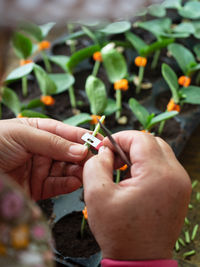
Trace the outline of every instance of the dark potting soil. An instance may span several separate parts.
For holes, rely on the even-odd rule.
[[[99,251],[100,251],[100,249],[89,228],[88,224],[86,223],[84,231],[84,236],[81,240],[80,231],[83,214],[82,216],[82,212],[74,212],[70,214],[65,216],[56,223],[52,230],[56,246],[57,251],[63,255],[63,256],[76,257],[88,257],[94,254]]]

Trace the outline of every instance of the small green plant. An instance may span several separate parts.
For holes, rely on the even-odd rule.
[[[135,116],[141,124],[143,128],[142,130],[149,132],[152,128],[154,126],[159,123],[167,120],[177,115],[178,113],[177,111],[165,112],[158,115],[156,115],[153,113],[149,113],[147,109],[139,103],[136,99],[132,98],[130,98],[129,101],[129,105],[131,109]]]

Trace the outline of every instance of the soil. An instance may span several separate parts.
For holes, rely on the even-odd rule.
[[[88,224],[86,223],[84,231],[84,235],[81,239],[80,231],[82,219],[83,217],[82,212],[74,212],[70,214],[65,216],[56,223],[52,230],[53,232],[54,239],[56,244],[56,248],[60,254],[61,253],[63,256],[76,257],[88,257],[94,254],[99,251],[100,251],[100,249],[89,228]]]
[[[46,200],[41,200],[37,201],[37,204],[41,209],[43,213],[46,217],[48,219],[50,219],[52,215],[53,211],[53,203],[52,199],[44,199]]]

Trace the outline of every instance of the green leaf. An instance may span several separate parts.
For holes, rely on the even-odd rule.
[[[158,19],[142,22],[138,23],[137,25],[142,28],[150,32],[157,37],[161,36],[165,33],[168,33],[171,26],[171,20],[168,18],[161,18],[163,19]]]
[[[39,26],[33,23],[29,22],[24,22],[20,24],[20,29],[27,33],[28,34],[35,40],[38,42],[41,42],[43,39],[43,35],[42,31]]]
[[[198,45],[195,45],[193,49],[195,53],[197,58],[198,58],[199,61],[200,57],[200,44],[196,44]]]
[[[114,99],[108,98],[106,109],[104,111],[104,115],[107,116],[108,116],[114,113],[118,110],[118,108],[116,104],[116,101]]]
[[[41,100],[37,98],[38,99],[35,99],[31,100],[28,104],[23,107],[23,111],[25,109],[31,109],[41,107],[45,106],[44,105],[41,101]]]
[[[131,43],[133,47],[137,50],[138,54],[140,54],[140,50],[145,49],[143,48],[147,47],[147,45],[141,38],[134,34],[130,32],[127,32],[125,35],[127,40]]]
[[[3,91],[2,100],[3,104],[7,106],[16,116],[20,113],[21,107],[21,105],[17,95],[12,89],[5,87],[3,87]]]
[[[166,0],[163,2],[163,6],[166,8],[178,9],[181,8],[182,0]]]
[[[186,97],[183,99],[183,103],[198,104],[200,104],[200,87],[194,86],[187,86],[189,87],[185,87],[181,88],[180,93]]]
[[[162,63],[162,74],[170,89],[172,93],[172,96],[175,102],[175,103],[179,103],[179,94],[178,89],[179,91],[178,79],[176,74],[170,66],[164,63],[163,65]]]
[[[151,54],[166,47],[170,44],[174,42],[174,39],[163,39],[165,38],[161,39],[149,45],[148,45],[142,49],[141,48],[140,53],[142,56],[146,56],[146,57]]]
[[[104,28],[100,30],[102,32],[109,35],[110,34],[118,34],[126,32],[126,31],[130,30],[131,26],[131,23],[128,21],[118,21],[120,22],[116,22],[109,24]]]
[[[41,113],[30,110],[23,110],[21,113],[21,114],[23,117],[38,118],[50,118],[48,116]]]
[[[146,108],[139,103],[136,99],[132,98],[130,98],[129,101],[129,105],[131,109],[135,116],[143,126],[145,129],[148,119],[148,118],[150,115]]]
[[[34,72],[36,76],[40,89],[43,95],[50,95],[56,93],[57,89],[56,84],[54,82],[46,72],[40,66],[35,64],[34,67]]]
[[[200,21],[193,21],[191,22],[193,26],[195,29],[194,36],[198,39],[200,39]]]
[[[179,112],[175,111],[171,111],[169,112],[165,112],[156,116],[152,118],[151,122],[149,123],[147,129],[149,129],[153,126],[163,121],[165,121],[179,114]]]
[[[179,24],[174,28],[173,29],[174,32],[183,33],[187,33],[191,34],[195,33],[195,28],[193,24],[194,23],[188,22],[184,22]]]
[[[48,59],[59,66],[66,72],[68,71],[67,67],[66,66],[69,60],[69,57],[67,56],[60,55],[57,55],[53,56],[48,56]]]
[[[34,63],[30,63],[28,64],[27,64],[18,68],[17,68],[10,73],[7,77],[5,81],[5,83],[7,83],[20,79],[25,76],[32,72],[33,68],[35,64]]]
[[[159,4],[154,4],[148,7],[148,13],[153,16],[158,17],[163,17],[167,14],[166,13],[165,7]]]
[[[55,93],[52,94],[57,94],[61,93],[65,91],[73,84],[74,84],[75,79],[74,78],[71,74],[66,73],[63,73],[59,74],[49,74],[49,76],[51,79],[56,85],[57,89]]]
[[[101,115],[104,111],[107,105],[107,95],[105,86],[103,82],[98,78],[92,75],[89,75],[86,81],[85,90],[86,88],[86,93],[88,97],[90,104],[90,109],[92,114],[97,115]]]
[[[125,77],[127,73],[127,65],[124,57],[121,53],[114,49],[111,49],[107,50],[103,48],[101,51],[103,60],[103,64],[106,70],[107,75],[110,82],[113,83]]]
[[[179,9],[179,15],[181,15],[183,17],[191,19],[195,19],[200,18],[200,3],[197,1],[188,1],[190,2],[186,2],[186,3],[183,7]]]
[[[94,45],[81,49],[73,54],[70,58],[66,65],[68,70],[71,72],[73,72],[73,69],[82,61],[92,56],[95,52],[100,51],[101,48],[100,45]]]
[[[82,26],[82,29],[85,33],[94,43],[98,44],[99,42],[98,43],[98,38],[96,36],[94,32],[93,32],[88,28],[84,26]]]
[[[176,60],[179,66],[182,70],[185,75],[187,75],[187,72],[190,71],[190,67],[192,63],[196,63],[197,64],[194,56],[190,51],[190,50],[186,48],[182,45],[175,43],[168,45],[168,49],[172,55]]]
[[[56,23],[52,22],[48,23],[47,23],[39,26],[40,30],[41,30],[43,39],[46,38],[46,37],[50,31]]]
[[[27,59],[30,55],[31,57],[32,51],[32,44],[31,40],[22,34],[18,32],[16,32],[13,37],[12,40],[12,44],[15,52],[18,57],[22,59]]]
[[[91,115],[87,113],[81,113],[76,115],[75,115],[67,119],[63,120],[63,123],[74,126],[76,126],[87,123],[91,121]]]

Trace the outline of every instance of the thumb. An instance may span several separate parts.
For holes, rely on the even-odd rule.
[[[113,174],[114,156],[113,152],[107,147],[102,146],[99,150],[99,151],[98,155],[94,156],[87,161],[84,166],[83,173],[84,196],[85,198],[86,204],[88,199],[92,199],[97,196],[100,197],[101,193],[104,192],[102,193],[110,192],[114,185],[113,180]]]
[[[11,138],[14,139],[17,144],[23,146],[24,150],[28,152],[45,156],[52,158],[56,160],[65,161],[69,161],[73,162],[82,160],[86,157],[87,153],[87,147],[67,140],[61,137],[43,130],[38,129],[31,127],[17,124],[14,128],[16,128],[12,132]]]

